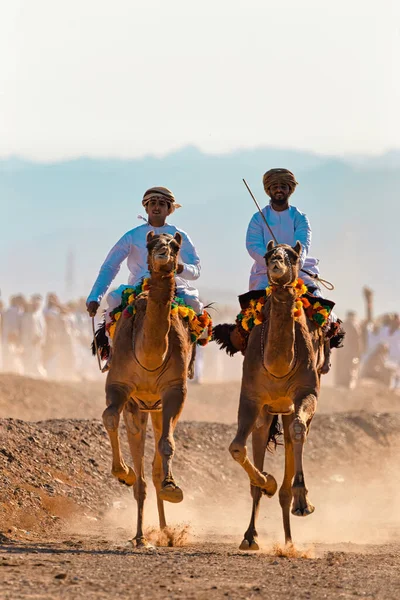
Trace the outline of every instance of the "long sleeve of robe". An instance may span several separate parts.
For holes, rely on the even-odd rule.
[[[127,265],[130,272],[128,284],[133,286],[137,284],[144,278],[149,276],[147,261],[146,237],[148,232],[153,230],[155,234],[167,233],[173,235],[178,231],[182,236],[182,244],[179,256],[179,261],[183,266],[182,272],[176,276],[177,289],[189,287],[188,281],[195,281],[200,275],[200,260],[192,241],[185,232],[171,225],[155,228],[146,223],[127,232],[111,249],[101,267],[97,278],[89,295],[87,301],[95,301],[100,302],[112,282],[118,273],[123,260],[127,259]]]

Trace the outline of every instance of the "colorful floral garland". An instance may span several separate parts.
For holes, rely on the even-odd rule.
[[[184,321],[188,322],[191,339],[192,344],[196,342],[200,345],[204,346],[212,339],[212,320],[208,312],[204,310],[202,314],[198,314],[180,298],[174,297],[171,306],[171,315],[175,315],[179,317]],[[112,340],[114,336],[117,323],[121,316],[127,318],[134,315],[136,311],[135,302],[136,298],[142,293],[149,290],[149,279],[144,279],[143,282],[132,288],[127,288],[122,292],[121,299],[121,303],[117,308],[110,312],[111,321],[106,326],[107,331]],[[198,339],[203,333],[206,328],[208,336],[201,339]]]
[[[299,320],[303,309],[309,319],[315,322],[318,326],[322,327],[327,324],[331,310],[331,306],[323,305],[318,301],[311,303],[306,296],[308,289],[303,280],[299,278],[292,284],[297,293],[294,309],[293,316],[295,320]],[[237,323],[243,328],[245,332],[250,332],[254,326],[262,323],[264,319],[263,308],[266,303],[267,299],[275,288],[274,286],[268,286],[265,290],[265,295],[257,299],[250,300],[249,306],[241,311],[237,316]]]

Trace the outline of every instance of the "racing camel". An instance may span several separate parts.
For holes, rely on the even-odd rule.
[[[322,329],[308,319],[298,302],[296,289],[301,249],[299,241],[294,248],[284,244],[276,245],[270,240],[265,257],[270,284],[269,294],[262,310],[261,321],[251,331],[244,359],[237,432],[230,446],[230,454],[245,470],[250,479],[253,504],[250,523],[240,549],[258,550],[256,520],[262,494],[272,497],[277,490],[277,483],[273,475],[263,472],[265,452],[269,443],[275,441],[279,431],[278,415],[282,415],[285,449],[285,472],[279,495],[286,543],[291,543],[290,508],[293,515],[306,517],[315,511],[309,499],[303,469],[303,449],[316,408],[320,389],[320,373],[324,360],[324,343]],[[254,464],[248,457],[246,443],[251,432]]]
[[[134,305],[135,317],[127,318],[122,317],[118,320],[114,338],[113,358],[106,382],[106,397],[107,407],[103,414],[103,422],[110,439],[112,450],[112,474],[121,482],[134,487],[134,495],[137,502],[137,531],[134,539],[138,547],[145,547],[149,545],[143,533],[143,512],[146,495],[146,483],[144,475],[144,449],[148,416],[150,412],[156,445],[152,472],[153,482],[156,489],[160,528],[166,529],[164,501],[177,503],[183,500],[183,492],[175,482],[172,472],[172,462],[175,446],[173,434],[184,404],[187,391],[187,376],[194,350],[187,324],[176,314],[170,312],[175,290],[175,277],[182,238],[178,231],[173,237],[168,234],[155,235],[151,230],[147,237],[148,263],[150,275],[148,290],[137,296]],[[134,469],[126,465],[121,452],[118,431],[121,411],[124,418]]]

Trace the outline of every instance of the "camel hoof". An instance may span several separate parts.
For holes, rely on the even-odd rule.
[[[254,538],[250,543],[245,537],[239,547],[240,550],[247,551],[257,551],[259,550],[259,546],[256,540]]]
[[[165,501],[173,503],[180,503],[183,499],[183,491],[177,486],[172,484],[168,484],[160,490],[158,495],[159,499]]]
[[[136,476],[132,468],[127,466],[127,470],[113,470],[111,471],[113,476],[117,478],[120,483],[130,487],[131,486],[133,486],[136,482]]]
[[[137,538],[133,538],[131,541],[132,545],[136,548],[141,549],[154,549],[153,545],[147,541],[145,537],[141,537]]]
[[[263,472],[264,478],[265,476],[266,481],[265,485],[261,488],[263,494],[270,498],[274,496],[278,488],[276,480],[272,475],[265,472]]]
[[[292,511],[291,511],[294,516],[298,516],[303,517],[307,516],[311,514],[315,511],[315,508],[310,502],[306,501],[307,503],[305,507],[297,507],[293,506]]]

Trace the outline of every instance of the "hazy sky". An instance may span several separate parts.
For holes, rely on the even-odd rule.
[[[398,0],[208,0],[187,0],[0,0],[0,156],[19,155],[44,161],[80,155],[133,157],[148,153],[162,154],[185,144],[194,144],[206,151],[214,152],[261,145],[295,147],[330,153],[378,153],[400,145],[400,9]]]

